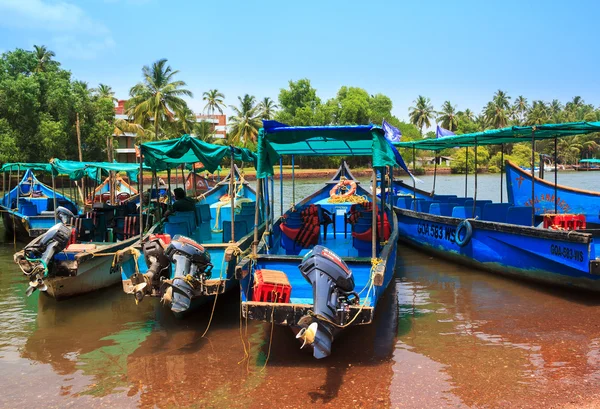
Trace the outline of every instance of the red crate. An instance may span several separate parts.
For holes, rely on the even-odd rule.
[[[573,230],[586,229],[586,220],[585,215],[565,214],[545,214],[543,227],[555,230]]]
[[[254,278],[253,301],[277,303],[289,303],[292,289],[286,274],[280,270],[258,269],[255,272]]]

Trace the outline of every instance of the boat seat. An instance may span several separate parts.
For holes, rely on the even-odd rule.
[[[506,223],[524,226],[531,226],[532,214],[532,208],[528,206],[514,206],[509,208],[507,214]]]
[[[457,195],[434,195],[433,198],[434,201],[443,202],[448,202],[452,200],[457,198]]]
[[[173,222],[186,221],[188,222],[190,232],[191,232],[195,231],[196,227],[196,216],[194,211],[183,212],[179,211],[180,212],[175,212],[173,215],[169,216],[168,220]]]
[[[431,205],[435,203],[440,203],[440,201],[425,201],[421,203],[420,202],[420,207],[419,211],[423,212],[424,213],[429,213]]]
[[[402,209],[410,209],[412,204],[413,198],[409,196],[399,196],[397,200],[396,206]]]
[[[507,219],[507,214],[510,207],[513,205],[509,203],[488,203],[484,205],[482,215],[482,220],[502,223],[506,223]]]
[[[19,211],[22,215],[27,216],[34,216],[38,215],[38,213],[37,206],[34,204],[29,202],[25,202],[20,204],[20,208]]]
[[[208,222],[211,220],[210,205],[205,203],[199,204],[201,203],[199,203],[195,205],[197,220],[199,224],[203,222]]]
[[[248,227],[245,221],[235,221],[234,224],[234,228],[235,240],[238,241],[243,237],[248,234]],[[228,243],[232,240],[231,233],[231,221],[223,221],[223,243]]]
[[[452,200],[452,202],[457,203],[457,205],[461,206],[465,206],[465,202],[470,201],[468,200],[472,201],[474,199],[472,198],[463,198],[465,197],[458,198],[458,197]],[[472,206],[472,203],[471,204]]]
[[[94,239],[95,229],[93,220],[90,218],[86,218],[78,217],[74,219],[74,225],[77,230],[77,239],[81,241],[91,241]]]
[[[483,213],[483,207],[487,204],[492,203],[492,201],[490,200],[478,200],[475,202],[475,206],[480,209],[479,210],[480,214]],[[470,199],[468,200],[466,200],[464,204],[465,207],[473,207],[474,200]]]
[[[412,202],[409,210],[420,211],[419,209],[421,208],[421,203],[425,201],[425,199],[420,198],[416,198],[415,200],[414,198]]]
[[[189,224],[186,220],[178,222],[168,222],[164,223],[164,233],[169,234],[172,238],[176,235],[181,235],[186,237],[190,237],[191,233],[189,230]]]
[[[458,205],[457,203],[434,203],[430,205],[429,213],[433,215],[445,216],[449,217],[452,216],[452,210],[455,206],[459,206]]]
[[[480,209],[476,207],[475,210],[475,215],[473,215],[473,209],[472,205],[470,206],[455,206],[452,211],[452,217],[464,219],[477,217],[481,217],[481,213]]]

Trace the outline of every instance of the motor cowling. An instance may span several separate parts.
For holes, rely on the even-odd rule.
[[[55,255],[67,247],[71,233],[71,229],[61,223],[53,226],[41,236],[33,241],[25,247],[22,251],[15,254],[14,259],[21,269],[30,279],[30,285],[26,292],[29,297],[36,289],[45,291],[46,287],[42,280],[47,272],[47,268]]]
[[[337,254],[322,246],[316,245],[303,259],[299,267],[301,274],[313,286],[313,315],[303,317],[299,323],[302,328],[296,337],[304,340],[303,346],[309,344],[313,346],[315,358],[323,358],[330,354],[335,326],[326,321],[329,321],[339,325],[343,325],[345,307],[346,307],[351,294],[356,302],[359,298],[353,291],[355,287],[354,279],[351,271],[343,260]]]
[[[143,274],[139,273],[134,273],[131,277],[131,282],[134,287],[133,291],[137,304],[141,301],[146,294],[152,294],[154,290],[158,290],[160,287],[161,278],[168,278],[168,269],[170,265],[170,259],[166,256],[165,251],[166,245],[163,240],[159,237],[153,235],[142,245],[142,250],[146,264],[148,268],[147,272]]]
[[[204,281],[210,278],[212,266],[210,254],[201,244],[181,235],[176,235],[164,252],[174,265],[175,271],[170,284],[164,289],[163,301],[170,302],[172,311],[179,313],[186,311],[190,306],[192,298],[196,294],[201,294],[204,290]]]
[[[56,216],[62,223],[66,225],[71,224],[72,220],[76,217],[75,214],[65,207],[60,206],[56,208],[55,212]]]

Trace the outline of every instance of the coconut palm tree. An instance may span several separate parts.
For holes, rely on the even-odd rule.
[[[37,65],[34,72],[40,73],[46,71],[47,67],[55,62],[51,60],[56,54],[52,51],[47,49],[47,47],[43,45],[41,46],[34,45],[34,51],[37,61]]]
[[[223,114],[224,100],[225,97],[223,93],[219,92],[217,89],[213,89],[203,93],[203,101],[206,101],[206,104],[203,110],[213,116],[217,110],[221,115]]]
[[[489,102],[484,109],[483,114],[487,126],[494,128],[502,128],[507,126],[509,119],[510,111],[506,108],[502,108],[502,106],[506,106],[500,101],[496,102],[496,98],[495,100]]]
[[[534,101],[531,109],[527,115],[527,124],[530,125],[543,124],[548,122],[550,117],[550,112],[548,107],[544,101],[538,100],[539,101]]]
[[[97,88],[93,90],[98,97],[99,98],[104,98],[109,99],[114,102],[117,102],[117,98],[115,98],[115,94],[111,87],[105,84],[100,83]]]
[[[180,80],[174,80],[174,76],[178,74],[179,70],[173,70],[167,63],[167,59],[161,59],[148,66],[142,67],[143,81],[132,87],[130,91],[130,98],[126,106],[128,115],[133,118],[134,123],[141,125],[145,127],[153,121],[154,137],[159,140],[161,133],[161,126],[166,122],[172,122],[178,118],[186,118],[187,103],[181,98],[185,96],[192,97],[193,93],[184,88],[186,83]]]
[[[212,142],[214,134],[213,124],[207,121],[200,121],[195,124],[193,130],[194,135],[199,139],[206,142]]]
[[[468,108],[463,111],[459,111],[456,115],[467,121],[474,122],[476,118],[474,113]]]
[[[515,120],[520,124],[522,124],[524,120],[526,114],[529,109],[529,105],[527,100],[524,96],[520,95],[515,99],[512,110],[513,111]]]
[[[274,117],[275,109],[278,108],[278,107],[271,98],[267,97],[265,97],[259,104],[260,115],[262,119],[270,120]]]
[[[550,104],[548,108],[550,119],[550,121],[554,123],[558,123],[562,122],[563,118],[562,111],[563,113],[563,107],[559,100],[555,99],[550,103]]]
[[[453,132],[457,129],[458,125],[458,117],[456,111],[456,106],[453,106],[449,101],[445,101],[442,106],[442,110],[439,112],[440,116],[438,116],[437,121],[441,126],[441,127],[449,130]]]
[[[512,99],[504,92],[505,91],[499,90],[494,94],[493,101],[498,107],[502,109],[507,110],[510,108],[510,104],[509,100]]]
[[[255,97],[247,94],[242,97],[238,97],[240,107],[232,106],[229,107],[234,111],[234,115],[230,117],[231,130],[230,134],[232,144],[238,144],[249,145],[250,142],[254,143],[258,134],[258,131],[261,126],[261,122],[259,112],[259,107],[255,103]]]
[[[430,99],[420,95],[414,102],[415,105],[409,108],[409,114],[411,123],[418,127],[422,136],[423,132],[422,132],[424,125],[428,128],[431,127],[431,122],[435,117],[436,113],[433,108]]]

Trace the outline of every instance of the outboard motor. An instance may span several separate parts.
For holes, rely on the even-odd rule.
[[[72,223],[72,221],[76,216],[68,209],[64,207],[60,206],[55,210],[55,212],[57,217],[63,224],[67,225]]]
[[[313,315],[308,315],[301,318],[299,324],[302,328],[296,337],[303,340],[302,348],[307,344],[313,346],[314,357],[319,359],[330,355],[335,327],[332,323],[343,326],[348,306],[351,303],[358,302],[358,295],[353,291],[355,286],[352,272],[341,258],[330,250],[318,244],[303,259],[299,267],[303,276],[313,286]]]
[[[46,291],[47,287],[44,283],[43,279],[47,272],[47,268],[54,255],[62,251],[67,247],[71,233],[71,229],[63,224],[59,223],[50,228],[46,233],[33,241],[29,244],[21,251],[15,254],[14,260],[19,266],[25,275],[31,279],[26,293],[28,297],[37,289],[41,291]]]
[[[210,278],[212,267],[210,255],[202,245],[186,237],[180,235],[176,235],[168,246],[165,251],[166,256],[174,263],[175,271],[172,279],[163,292],[163,302],[170,302],[172,311],[178,313],[186,311],[190,306],[192,298],[195,294],[202,294],[204,291],[204,286],[205,280]]]
[[[142,249],[147,267],[149,268],[145,274],[135,273],[131,276],[131,282],[134,287],[133,292],[135,297],[136,303],[140,302],[146,294],[152,294],[155,289],[159,289],[161,278],[168,278],[168,268],[170,265],[170,260],[165,254],[165,243],[158,236],[150,236],[150,239],[143,244]]]

